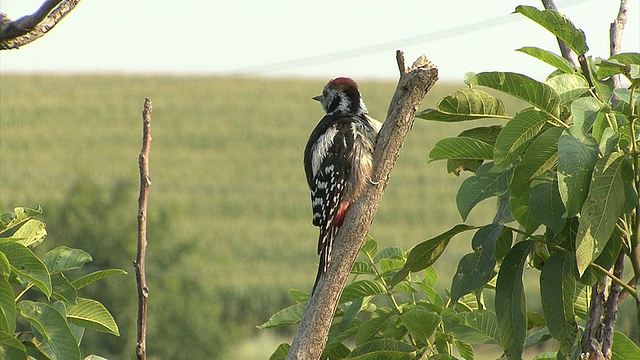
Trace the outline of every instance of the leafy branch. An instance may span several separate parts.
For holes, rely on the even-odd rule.
[[[19,207],[12,212],[2,214],[0,222],[0,353],[5,358],[18,360],[35,358],[81,360],[81,355],[79,347],[86,329],[108,333],[116,336],[120,335],[118,327],[109,311],[99,301],[81,297],[79,293],[82,288],[106,277],[127,273],[122,270],[115,269],[101,270],[84,275],[73,281],[69,281],[69,273],[83,267],[85,263],[92,261],[91,255],[82,250],[62,246],[54,248],[38,258],[31,249],[43,242],[47,234],[44,223],[35,218],[43,212],[41,208],[34,209]],[[42,295],[30,298],[45,298],[49,301],[21,300],[26,293]]]
[[[545,1],[546,11],[520,5],[515,10],[552,33],[569,53],[577,55],[579,68],[568,58],[540,48],[524,47],[518,50],[556,68],[543,82],[514,72],[496,71],[465,75],[467,87],[441,99],[435,107],[415,114],[425,120],[456,123],[486,119],[500,123],[466,129],[457,136],[439,140],[429,154],[429,162],[447,160],[447,171],[456,176],[468,172],[456,195],[456,204],[463,222],[479,203],[496,197],[497,210],[492,222],[481,226],[462,224],[414,246],[408,253],[396,248],[379,250],[372,238],[366,241],[361,251],[365,261],[345,263],[356,277],[339,297],[325,351],[306,358],[415,359],[475,359],[473,344],[493,344],[501,347],[505,359],[521,359],[525,349],[555,338],[558,347],[555,353],[537,355],[538,359],[603,358],[625,358],[640,353],[638,346],[615,328],[618,305],[628,293],[640,308],[637,284],[640,279],[639,203],[640,183],[638,108],[640,101],[636,91],[640,83],[640,53],[613,53],[607,60],[589,57],[585,34],[566,17],[553,9],[553,1]],[[471,251],[460,259],[446,301],[432,288],[438,278],[431,266],[440,258],[453,237],[472,230]],[[291,291],[296,304],[273,315],[261,328],[294,324],[306,321],[300,313],[308,297],[298,291]],[[538,270],[543,313],[537,314],[528,309],[524,273]],[[510,116],[501,99],[481,89],[485,87],[527,102],[530,106]],[[629,256],[635,273],[630,283],[624,283],[624,260]],[[276,360],[292,356],[288,344],[282,344],[270,358]],[[629,89],[616,88],[613,78],[621,74],[631,83]],[[484,304],[484,292],[494,292],[495,304]],[[343,343],[351,338],[356,345],[352,350]],[[390,307],[374,300],[384,297]]]

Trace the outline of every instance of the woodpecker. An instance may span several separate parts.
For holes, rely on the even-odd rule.
[[[349,207],[362,193],[367,183],[375,184],[371,178],[373,154],[378,134],[382,124],[368,115],[368,111],[359,91],[357,83],[353,79],[346,77],[338,77],[329,81],[325,86],[321,95],[312,98],[320,102],[326,114],[315,127],[309,138],[304,151],[304,165],[307,182],[311,192],[312,215],[312,224],[320,228],[317,251],[320,256],[318,273],[313,287],[313,292],[322,274],[326,272],[330,260],[333,241],[338,230],[343,223],[345,214]]]

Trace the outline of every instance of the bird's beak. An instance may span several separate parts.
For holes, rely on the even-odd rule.
[[[321,95],[319,95],[312,98],[312,99],[317,101],[322,102],[323,98],[323,96]]]

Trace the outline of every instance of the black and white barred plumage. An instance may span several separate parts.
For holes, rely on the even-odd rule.
[[[382,124],[368,116],[368,112],[355,81],[345,77],[339,77],[328,81],[321,95],[313,98],[321,102],[326,114],[311,133],[304,152],[304,165],[308,184],[310,189],[313,214],[312,223],[319,228],[318,251],[320,258],[318,273],[314,285],[314,289],[320,277],[327,269],[330,260],[332,244],[338,229],[342,224],[346,212],[351,204],[359,197],[367,183],[371,181],[372,158],[377,136]]]

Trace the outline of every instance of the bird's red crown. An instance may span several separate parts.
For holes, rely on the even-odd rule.
[[[328,87],[335,88],[345,88],[352,87],[357,89],[358,88],[358,84],[352,79],[348,77],[337,77],[332,79],[328,82],[326,86]]]

